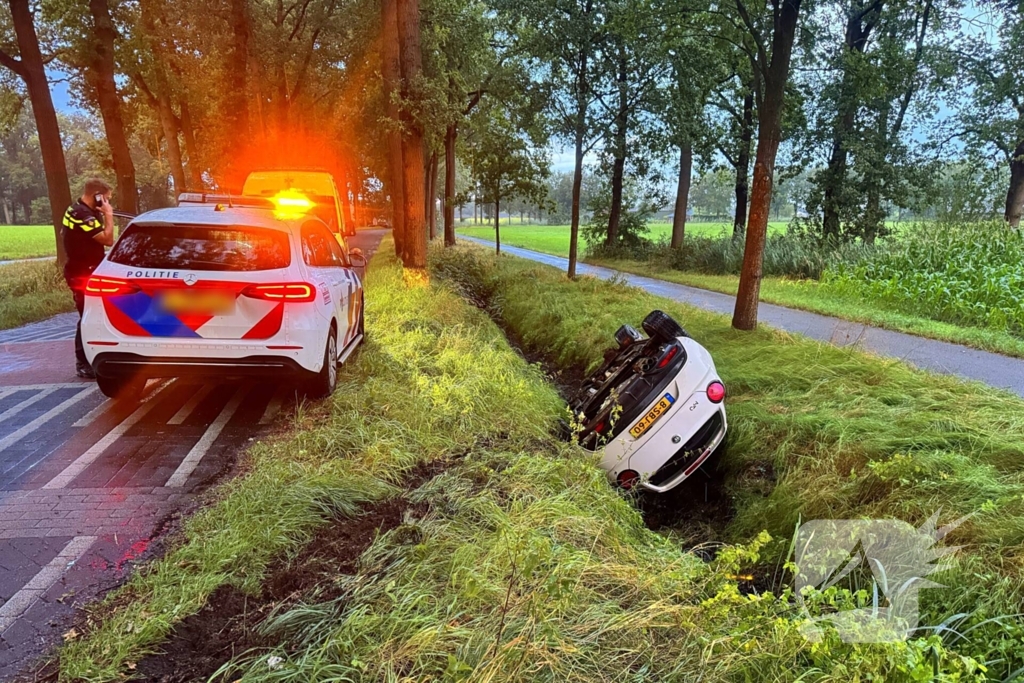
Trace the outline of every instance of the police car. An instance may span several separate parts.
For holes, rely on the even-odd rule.
[[[264,199],[183,193],[177,207],[151,211],[134,218],[84,285],[85,304],[81,327],[84,346],[102,392],[109,397],[138,397],[148,378],[183,376],[221,377],[264,376],[302,380],[311,396],[326,397],[336,388],[338,363],[343,363],[363,340],[363,289],[360,273],[366,262],[358,248],[349,250],[318,217]]]
[[[640,488],[660,493],[673,489],[695,473],[724,443],[727,429],[724,402],[726,391],[709,352],[668,315],[656,309],[642,322],[647,339],[629,325],[623,325],[614,336],[618,345],[606,354],[606,362],[583,383],[569,406],[576,422],[574,434],[579,443],[590,450],[601,452],[601,462],[612,480],[625,489]]]

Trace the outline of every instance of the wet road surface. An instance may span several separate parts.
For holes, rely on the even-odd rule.
[[[13,330],[0,331],[0,681],[32,669],[38,658],[61,639],[76,608],[122,582],[134,563],[151,555],[151,547],[200,493],[229,470],[248,443],[260,437],[279,414],[290,412],[295,393],[293,386],[251,381],[208,383],[193,379],[151,381],[141,403],[126,404],[106,399],[92,382],[75,379],[73,341],[76,314],[67,314]],[[367,229],[348,241],[370,257],[386,231]]]

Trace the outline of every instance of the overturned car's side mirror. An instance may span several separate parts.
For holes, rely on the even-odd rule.
[[[349,253],[350,259],[354,267],[365,267],[368,262],[361,249],[357,248],[352,248]]]

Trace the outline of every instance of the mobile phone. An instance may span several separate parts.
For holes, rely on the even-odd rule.
[[[94,196],[94,200],[97,207],[99,207],[103,206],[104,202],[104,196],[101,194],[95,194]]]

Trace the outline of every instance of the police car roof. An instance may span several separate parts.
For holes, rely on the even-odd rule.
[[[273,210],[263,208],[241,207],[230,207],[225,204],[189,204],[176,207],[161,208],[143,213],[133,219],[132,224],[152,224],[156,223],[221,226],[239,226],[262,227],[280,230],[287,230],[309,220],[319,220],[315,215],[306,215],[284,218],[278,218]]]

